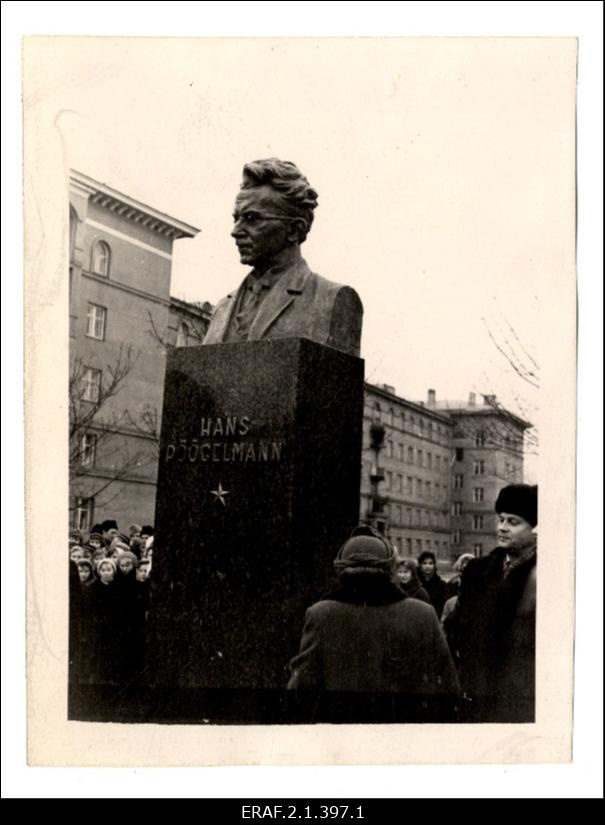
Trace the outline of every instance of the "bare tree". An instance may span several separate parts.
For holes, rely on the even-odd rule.
[[[69,467],[72,502],[78,497],[95,498],[97,507],[106,507],[119,493],[119,482],[149,462],[149,455],[145,449],[132,449],[133,414],[126,408],[120,408],[115,401],[125,386],[136,364],[137,356],[133,354],[132,347],[121,344],[115,358],[98,371],[98,381],[92,387],[88,386],[90,367],[85,365],[80,358],[73,358],[69,380]],[[97,453],[102,456],[102,472],[94,466]]]

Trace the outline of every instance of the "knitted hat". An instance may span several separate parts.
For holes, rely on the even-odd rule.
[[[394,552],[382,538],[375,534],[373,535],[354,535],[343,544],[333,564],[337,570],[356,567],[375,568],[387,570],[391,567],[395,558]]]
[[[135,568],[137,567],[139,563],[138,559],[135,554],[130,551],[125,551],[120,553],[117,560],[118,564],[125,558],[130,560]]]
[[[106,564],[110,564],[113,570],[114,574],[116,573],[117,569],[116,563],[113,559],[105,557],[105,558],[99,560],[97,564],[97,571],[100,571],[100,566]]]
[[[496,501],[495,508],[496,513],[509,513],[520,517],[527,521],[533,528],[538,524],[537,509],[537,503],[538,489],[537,485],[518,484],[514,484],[503,488],[500,492]]]

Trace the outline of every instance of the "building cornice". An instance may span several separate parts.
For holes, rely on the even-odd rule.
[[[425,414],[441,422],[452,426],[452,421],[447,414],[435,410],[417,403],[408,400],[389,392],[378,386],[368,382],[364,382],[365,391],[373,393],[400,405],[404,406],[421,414]]]
[[[91,203],[97,204],[103,208],[150,230],[173,240],[181,238],[193,238],[199,233],[200,229],[159,211],[79,172],[70,170],[70,186],[74,192],[87,195]]]

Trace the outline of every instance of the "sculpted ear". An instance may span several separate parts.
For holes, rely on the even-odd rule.
[[[288,236],[288,241],[291,243],[302,243],[305,237],[307,229],[306,223],[303,218],[298,218],[291,221]]]

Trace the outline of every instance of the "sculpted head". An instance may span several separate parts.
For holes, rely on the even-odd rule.
[[[257,266],[270,263],[277,254],[287,247],[303,244],[311,227],[318,200],[317,193],[293,163],[273,158],[251,162],[244,166],[241,188],[237,196],[233,215],[235,223],[232,233],[239,251],[241,263]]]

